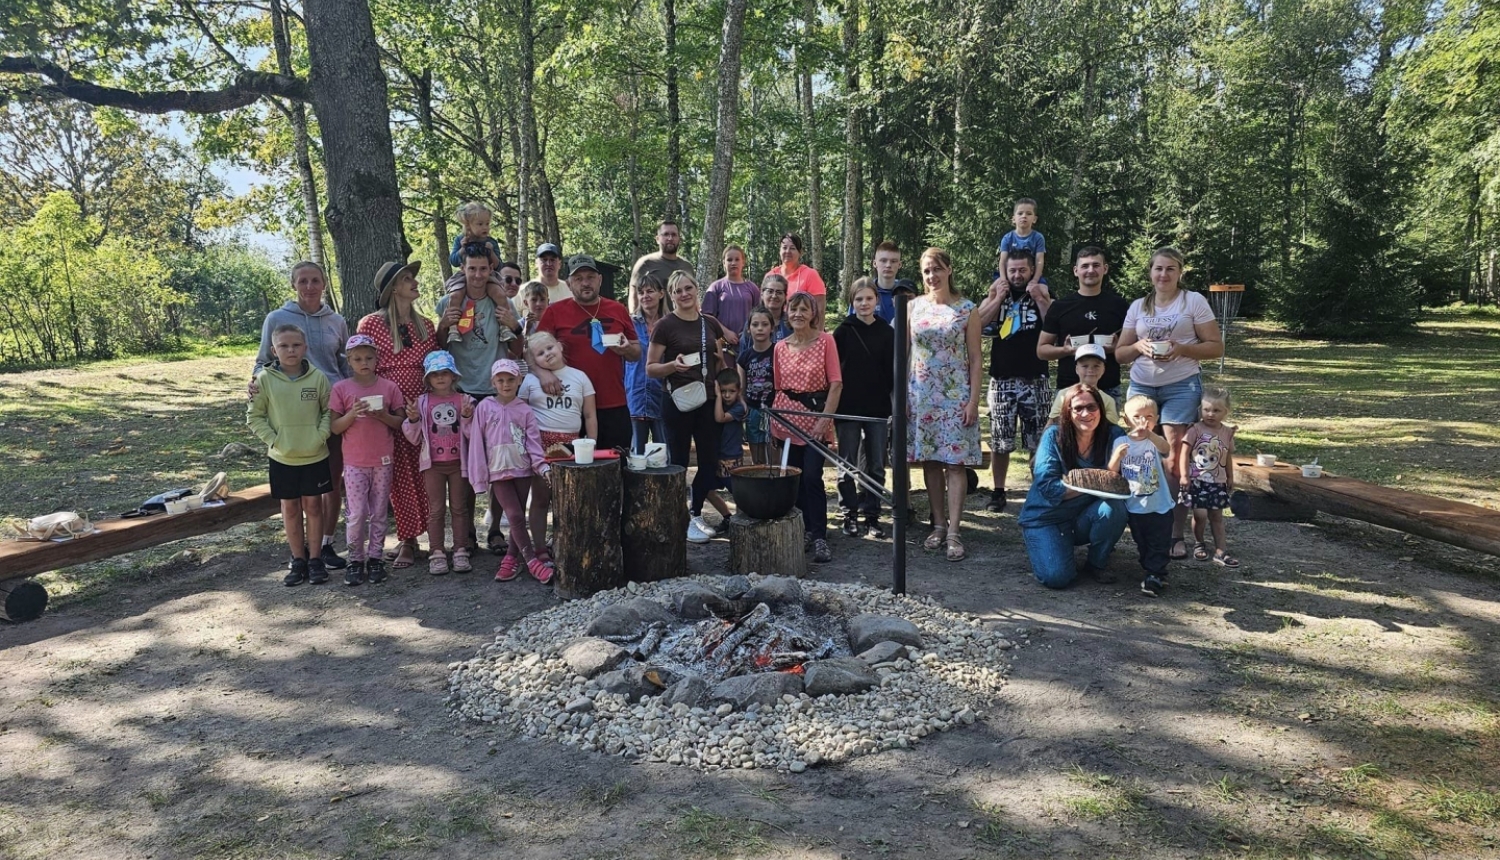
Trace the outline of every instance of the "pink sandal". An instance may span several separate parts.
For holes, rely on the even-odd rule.
[[[507,582],[516,579],[519,560],[515,555],[506,555],[502,559],[495,577],[495,581],[500,582]]]
[[[550,561],[543,560],[542,558],[534,558],[528,564],[528,569],[533,577],[541,584],[545,584],[549,583],[553,576],[555,568]]]

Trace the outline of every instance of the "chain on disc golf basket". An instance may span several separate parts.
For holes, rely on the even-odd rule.
[[[1209,288],[1209,301],[1221,328],[1221,335],[1225,348],[1219,360],[1219,373],[1224,372],[1225,360],[1232,326],[1238,318],[1241,302],[1245,289],[1244,284],[1211,284]]]

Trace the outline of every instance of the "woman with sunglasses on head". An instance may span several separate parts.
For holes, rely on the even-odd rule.
[[[1074,563],[1074,546],[1088,546],[1088,558],[1082,570],[1104,584],[1115,580],[1107,570],[1109,558],[1129,519],[1124,500],[1087,495],[1063,485],[1064,475],[1075,469],[1106,469],[1115,441],[1126,436],[1122,429],[1103,420],[1103,396],[1097,388],[1080,383],[1065,390],[1058,423],[1043,432],[1033,464],[1033,483],[1017,519],[1035,577],[1048,588],[1064,588],[1073,582],[1080,571]]]

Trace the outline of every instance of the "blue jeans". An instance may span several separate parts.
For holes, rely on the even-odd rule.
[[[1078,576],[1073,555],[1074,546],[1088,545],[1088,566],[1097,569],[1103,569],[1129,521],[1124,502],[1119,500],[1099,499],[1090,503],[1073,522],[1022,528],[1022,535],[1034,574],[1038,581],[1050,588],[1065,588]]]
[[[661,443],[667,443],[665,422],[662,418],[648,419],[631,418],[632,436],[631,451],[638,454],[644,453],[645,446],[648,440]]]
[[[1157,404],[1160,423],[1166,424],[1191,425],[1198,420],[1203,391],[1201,373],[1164,386],[1149,386],[1131,382],[1128,389],[1128,396],[1145,395]]]

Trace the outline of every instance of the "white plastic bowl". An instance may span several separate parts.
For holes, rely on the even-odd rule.
[[[1276,465],[1277,459],[1274,454],[1256,454],[1256,461],[1257,465],[1263,467],[1272,467]]]
[[[1320,478],[1324,468],[1319,464],[1305,464],[1300,467],[1303,477],[1310,478]]]

